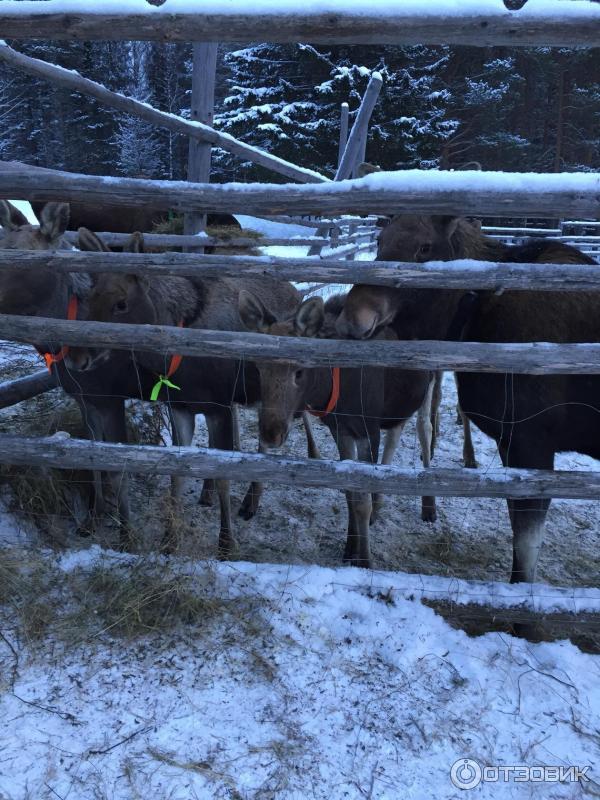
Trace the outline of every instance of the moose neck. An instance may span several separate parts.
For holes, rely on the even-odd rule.
[[[306,405],[317,411],[323,410],[326,407],[331,395],[332,387],[332,369],[325,367],[317,367],[309,370],[309,376],[306,389],[305,400]]]

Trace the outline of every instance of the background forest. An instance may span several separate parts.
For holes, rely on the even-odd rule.
[[[333,176],[337,159],[340,103],[349,102],[352,120],[372,69],[381,70],[385,84],[372,117],[366,158],[388,169],[420,168],[455,168],[475,159],[486,169],[549,171],[597,170],[600,165],[600,60],[596,50],[429,47],[272,45],[259,44],[243,48],[221,45],[217,73],[215,125],[222,130],[294,162]],[[186,177],[187,141],[182,137],[104,108],[93,100],[3,68],[0,77],[0,158],[21,160],[31,164],[89,173],[177,179]],[[16,49],[63,66],[167,111],[188,116],[191,84],[191,46],[145,42],[69,43],[14,43]],[[213,180],[277,180],[277,176],[218,151],[213,158]]]

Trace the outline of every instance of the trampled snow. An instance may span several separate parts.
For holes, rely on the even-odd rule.
[[[281,800],[312,798],[448,800],[468,796],[450,782],[450,769],[458,759],[473,758],[483,765],[544,765],[591,767],[588,776],[597,781],[600,758],[596,729],[599,698],[598,659],[565,642],[533,644],[498,633],[472,638],[448,626],[432,609],[406,597],[403,575],[346,569],[241,563],[220,564],[188,562],[167,569],[193,574],[199,590],[218,604],[251,603],[254,638],[244,637],[242,621],[209,619],[203,627],[125,641],[100,633],[98,641],[56,649],[51,657],[21,652],[16,681],[10,686],[11,652],[0,640],[0,658],[6,658],[0,704],[0,797],[16,800],[27,797],[128,800],[132,798],[277,798]],[[508,782],[482,784],[472,795],[481,798],[584,798],[597,784]],[[57,561],[64,572],[101,566],[115,570],[132,559],[93,548]]]

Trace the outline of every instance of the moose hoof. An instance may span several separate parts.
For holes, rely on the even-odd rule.
[[[230,538],[226,541],[220,540],[217,549],[217,559],[221,561],[230,561],[238,549],[237,540]]]
[[[435,507],[423,507],[421,515],[422,521],[429,523],[434,523],[437,519],[437,513]]]
[[[253,518],[257,513],[259,505],[253,494],[249,493],[245,496],[237,514],[242,518],[247,521]]]
[[[470,469],[476,469],[479,467],[475,458],[465,457],[464,462],[464,467]]]
[[[344,564],[348,566],[357,567],[367,569],[372,569],[372,562],[370,558],[353,557],[344,559]]]

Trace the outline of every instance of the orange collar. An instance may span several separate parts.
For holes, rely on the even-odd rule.
[[[69,345],[63,345],[59,352],[55,354],[48,352],[40,352],[44,360],[50,373],[52,370],[52,365],[61,361],[65,358],[69,351]],[[78,300],[76,295],[72,294],[69,298],[67,312],[67,321],[73,321],[77,319]]]
[[[182,355],[173,355],[170,362],[168,370],[165,377],[169,378],[172,377],[179,368],[181,364],[183,357]],[[178,328],[183,328],[184,323],[182,319],[178,324]]]
[[[340,390],[340,367],[332,367],[332,388],[329,400],[324,410],[315,410],[308,406],[307,409],[311,414],[317,417],[322,418],[331,413],[335,408],[339,400]]]

